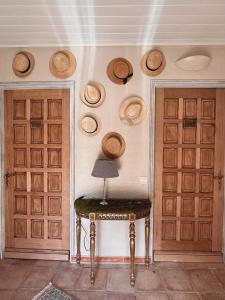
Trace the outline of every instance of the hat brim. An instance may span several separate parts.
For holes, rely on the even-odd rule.
[[[12,63],[12,68],[15,75],[22,78],[27,76],[32,72],[34,68],[35,62],[34,56],[29,52],[25,51],[21,51],[16,54],[16,55],[21,54],[26,56],[28,58],[29,62],[29,67],[23,72],[19,71],[15,68],[14,59]],[[16,56],[13,58],[15,59]]]
[[[102,150],[105,155],[109,158],[114,159],[116,159],[122,156],[125,151],[126,146],[124,138],[118,133],[116,132],[109,132],[103,137],[102,142]],[[113,138],[117,140],[118,140],[119,144],[118,150],[116,152],[111,150],[109,146],[107,146],[108,140]]]
[[[140,63],[142,71],[148,76],[156,76],[160,74],[164,69],[166,64],[166,60],[164,55],[160,50],[154,49],[145,53],[141,60],[141,63]],[[147,65],[147,60],[148,56],[154,51],[156,51],[160,53],[162,57],[162,61],[159,67],[155,70],[151,70]]]
[[[147,109],[144,101],[142,98],[135,96],[131,96],[122,101],[122,102],[119,109],[119,115],[120,119],[124,124],[132,126],[141,123],[145,118],[147,114]],[[137,103],[141,105],[141,110],[139,115],[135,118],[130,118],[126,113],[127,108],[131,105],[133,104],[137,104]]]
[[[131,64],[127,59],[123,58],[119,57],[121,58],[116,58],[111,61],[110,62],[107,67],[107,73],[108,77],[112,82],[116,84],[123,85],[125,84],[132,78],[133,74],[133,68]],[[115,75],[114,70],[114,64],[119,62],[121,61],[127,64],[128,68],[128,76],[125,78],[120,78]]]
[[[97,107],[101,105],[105,99],[105,97],[106,95],[104,86],[98,82],[94,81],[89,81],[86,85],[82,86],[80,90],[80,98],[84,104],[90,107]],[[85,94],[86,86],[89,85],[96,86],[100,93],[100,99],[95,103],[90,103],[86,97],[85,98]]]
[[[64,79],[69,77],[72,76],[76,69],[76,65],[77,65],[75,56],[69,51],[67,50],[60,50],[56,52],[51,56],[49,63],[49,68],[53,76],[54,76],[57,78]],[[66,70],[62,71],[60,71],[55,67],[54,62],[54,56],[59,53],[62,53],[68,57],[69,61],[69,66]]]
[[[101,123],[98,117],[94,114],[90,113],[87,113],[85,114],[81,117],[80,118],[78,122],[78,126],[80,131],[84,134],[88,136],[94,136],[99,133],[99,132],[101,128]],[[84,118],[85,118],[88,117],[92,119],[96,122],[96,129],[91,132],[85,130],[85,128],[83,126],[82,122]]]

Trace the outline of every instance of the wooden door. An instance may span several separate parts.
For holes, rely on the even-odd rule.
[[[6,243],[5,256],[10,257],[55,259],[67,260],[69,252],[69,158],[70,137],[69,132],[69,90],[63,89],[47,89],[45,90],[7,90],[4,95],[5,115],[5,196],[6,226]]]
[[[170,258],[188,260],[197,259],[186,256],[177,256],[174,254],[188,253],[192,255],[201,255],[207,252],[208,260],[214,254],[221,259],[222,240],[224,184],[223,180],[224,172],[224,142],[225,90],[213,89],[156,89],[155,162],[155,188],[154,211],[154,254],[155,260],[170,260]]]

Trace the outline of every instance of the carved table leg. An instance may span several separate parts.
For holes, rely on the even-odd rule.
[[[76,260],[77,264],[80,264],[81,256],[80,246],[81,234],[81,218],[79,214],[77,214],[76,217],[76,235],[77,245],[77,249]]]
[[[145,259],[145,265],[148,269],[149,267],[150,262],[149,255],[149,249],[150,233],[150,216],[149,216],[145,218],[145,248],[146,252]]]
[[[91,267],[91,271],[90,275],[91,285],[94,285],[95,279],[94,265],[95,253],[95,235],[96,237],[95,228],[95,213],[91,213],[89,214],[90,224],[90,251]]]
[[[133,288],[135,284],[135,249],[135,214],[130,214],[130,224],[129,228],[130,246],[130,265],[131,269],[130,274],[130,284]]]

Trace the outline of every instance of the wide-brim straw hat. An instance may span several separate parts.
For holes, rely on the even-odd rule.
[[[80,97],[84,104],[90,107],[97,107],[101,105],[105,99],[106,94],[105,93],[105,89],[103,85],[98,82],[94,81],[89,81],[87,84],[82,87],[81,88],[80,93]]]
[[[107,74],[109,78],[113,83],[122,85],[125,84],[132,78],[133,74],[133,68],[131,64],[127,59],[119,57],[120,58],[116,58],[111,61],[110,62],[107,67]]]
[[[94,114],[90,113],[86,113],[80,118],[78,122],[78,126],[81,132],[86,135],[90,136],[94,136],[95,135],[100,131],[101,127],[101,123],[97,116]]]
[[[21,77],[25,77],[29,75],[32,71],[34,67],[35,63],[34,57],[33,56],[30,52],[24,51],[19,51],[15,56],[12,63],[12,68],[16,76]]]
[[[126,146],[124,138],[118,133],[116,132],[109,132],[103,137],[102,142],[102,150],[104,154],[108,157],[112,159],[116,159],[120,157],[124,153]]]
[[[122,101],[122,102],[119,109],[119,115],[122,122],[128,125],[136,125],[142,122],[146,116],[147,112],[147,109],[145,103],[143,99],[137,96],[131,96]]]
[[[157,49],[154,49],[145,53],[141,60],[141,68],[144,73],[149,76],[156,76],[160,74],[164,69],[166,64],[166,60],[164,55],[161,51]]]
[[[70,51],[66,50],[59,50],[52,55],[49,62],[49,67],[51,72],[55,77],[63,79],[70,77],[75,71],[76,67],[76,61],[75,57]]]

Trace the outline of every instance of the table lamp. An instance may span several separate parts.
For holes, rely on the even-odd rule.
[[[104,178],[103,198],[100,204],[102,205],[106,205],[108,204],[106,200],[106,183],[107,183],[106,179],[109,178],[117,177],[119,176],[117,166],[115,161],[114,160],[104,159],[97,159],[95,162],[95,164],[92,173],[90,174],[94,177]]]

